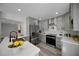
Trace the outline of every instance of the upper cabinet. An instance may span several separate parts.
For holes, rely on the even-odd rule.
[[[54,30],[56,30],[56,18],[50,18],[48,21],[48,28]]]
[[[57,30],[70,30],[71,29],[70,25],[70,21],[69,16],[70,18],[70,13],[69,12],[65,14],[60,16],[56,17],[56,24]]]
[[[70,12],[67,13],[62,16],[62,27],[63,25],[62,29],[65,30],[71,30],[71,23],[70,16]]]
[[[1,21],[0,23],[0,36],[1,34]]]
[[[79,4],[78,4],[72,3],[74,4],[70,4],[70,8],[69,12],[68,12],[65,14],[58,17],[56,17],[56,26],[58,30],[68,30],[79,31]]]
[[[54,18],[50,18],[48,22],[50,26],[51,25],[52,25],[56,24],[54,22]]]
[[[47,31],[48,29],[48,20],[42,20],[40,21],[39,22],[39,29],[42,31]]]
[[[71,5],[71,18],[73,26],[73,30],[75,31],[79,31],[79,4],[75,3],[77,4],[74,3],[72,4]]]
[[[71,30],[71,24],[70,17],[70,13],[68,11],[66,14],[53,18],[49,19],[48,24],[49,22],[49,28],[53,29],[54,30]]]
[[[63,26],[63,20],[61,15],[60,17],[56,17],[56,26],[57,30],[62,30]]]

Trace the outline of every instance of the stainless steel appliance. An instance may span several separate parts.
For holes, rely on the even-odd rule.
[[[29,27],[30,40],[29,41],[34,44],[36,45],[36,44],[40,43],[39,36],[39,26],[34,24],[30,24]]]
[[[56,35],[46,35],[46,43],[52,45],[56,47]]]

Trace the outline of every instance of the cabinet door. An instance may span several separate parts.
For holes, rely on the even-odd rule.
[[[60,44],[56,44],[56,47],[60,49],[61,49],[61,45]]]
[[[73,30],[75,31],[79,31],[79,4],[73,4],[72,7],[72,11],[71,11],[73,15],[72,14],[73,22]]]
[[[61,17],[57,17],[56,20],[56,24],[57,30],[61,30],[63,26],[62,23],[62,15]]]
[[[56,39],[56,47],[61,49],[61,39],[62,38],[58,37]]]
[[[48,29],[48,20],[46,20],[42,23],[44,24],[42,25],[44,29],[44,31],[47,31]]]
[[[62,23],[63,27],[62,29],[65,30],[70,30],[70,22],[69,15],[71,14],[67,13],[66,14],[62,16],[62,21],[63,25]]]
[[[45,43],[46,43],[46,35],[41,35],[41,41]]]
[[[1,34],[1,21],[0,23],[0,36]]]
[[[45,21],[41,21],[39,22],[39,26],[40,30],[45,31],[49,30],[48,29],[48,20],[43,20]]]

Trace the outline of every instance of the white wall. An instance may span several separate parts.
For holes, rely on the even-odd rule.
[[[7,14],[9,13],[0,12],[0,21],[2,18],[2,22],[4,19],[4,22],[9,22],[6,20],[11,20],[11,22],[12,24],[14,20],[14,24],[16,22],[20,22],[20,24],[22,28],[22,34],[24,35],[28,35],[28,29],[27,24],[28,26],[28,21],[25,16],[25,18],[24,18],[18,15],[14,14],[9,14],[11,13]]]
[[[21,24],[22,26],[22,31],[25,36],[29,36],[29,21],[27,17],[26,20]]]
[[[1,25],[1,29],[2,31],[1,32],[3,36],[9,36],[11,31],[17,31],[18,29],[16,24],[3,23]]]

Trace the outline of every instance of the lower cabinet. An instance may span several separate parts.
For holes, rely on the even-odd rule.
[[[61,37],[56,37],[56,47],[60,49],[61,49]]]
[[[46,35],[40,34],[40,40],[45,43],[46,43]]]

